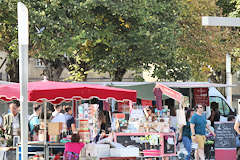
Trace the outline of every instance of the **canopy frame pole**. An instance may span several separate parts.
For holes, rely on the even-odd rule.
[[[44,101],[44,145],[45,159],[48,159],[48,155],[49,155],[48,151],[47,140],[47,103],[48,102]]]

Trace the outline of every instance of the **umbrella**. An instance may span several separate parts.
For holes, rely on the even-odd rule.
[[[118,102],[119,101],[129,100],[133,102],[136,102],[136,91],[134,90],[130,90],[105,86],[99,85],[87,84],[73,83],[65,82],[43,81],[38,81],[36,82],[29,82],[28,85],[28,101],[31,102],[49,102],[53,104],[58,104],[62,102],[62,101],[78,99],[90,99],[95,97],[99,99],[115,98]],[[0,85],[0,99],[6,101],[10,101],[16,99],[20,99],[20,87],[19,83],[16,83],[12,84]]]

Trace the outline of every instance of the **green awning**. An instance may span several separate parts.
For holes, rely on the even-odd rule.
[[[150,100],[155,100],[155,96],[154,95],[153,90],[155,86],[155,83],[147,83],[149,84],[133,85],[111,85],[109,86],[120,88],[128,89],[132,90],[136,90],[137,92],[137,98],[141,99]],[[162,99],[165,100],[163,99],[168,99],[168,97],[164,95],[163,95]]]

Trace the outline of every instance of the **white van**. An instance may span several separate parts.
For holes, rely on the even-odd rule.
[[[229,104],[225,98],[216,88],[217,87],[228,87],[228,85],[224,84],[211,83],[207,82],[160,82],[167,86],[174,89],[181,93],[185,96],[187,96],[191,99],[193,99],[193,89],[196,88],[208,88],[209,102],[210,105],[212,101],[213,102],[217,102],[219,105],[219,110],[221,115],[220,120],[221,121],[227,121],[227,117],[230,115],[236,115],[236,109]],[[210,110],[209,106],[206,110],[207,112],[207,116],[210,115]],[[192,103],[191,107],[193,105]]]

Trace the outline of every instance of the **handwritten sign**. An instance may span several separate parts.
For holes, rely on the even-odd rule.
[[[216,135],[215,140],[215,149],[218,148],[236,148],[236,137],[234,127],[234,123],[232,122],[215,122],[214,125]]]
[[[159,150],[160,148],[160,136],[159,134],[145,135],[145,133],[141,134],[136,134],[136,135],[129,133],[131,134],[129,134],[125,133],[127,134],[116,135],[116,142],[117,142],[125,146],[129,146],[131,145],[139,148],[140,151],[142,151],[146,149],[155,149]]]

